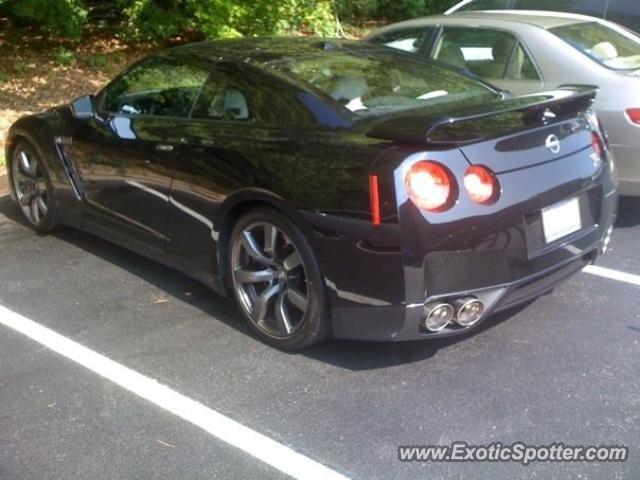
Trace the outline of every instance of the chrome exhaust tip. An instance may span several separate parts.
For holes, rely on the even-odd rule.
[[[424,316],[423,325],[425,329],[431,332],[439,332],[446,328],[454,319],[455,312],[453,306],[447,303],[441,302],[433,302],[424,306]]]
[[[485,310],[484,303],[479,299],[472,297],[467,297],[465,298],[461,298],[453,301],[453,306],[455,310],[455,322],[459,325],[465,327],[469,327],[476,324],[482,317]]]

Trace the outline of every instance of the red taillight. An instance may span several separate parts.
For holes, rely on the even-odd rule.
[[[598,157],[602,157],[604,150],[602,142],[600,138],[597,133],[593,132],[592,133],[592,143],[593,149],[595,153]]]
[[[371,218],[373,225],[377,226],[381,224],[380,203],[378,175],[370,175],[370,198]]]
[[[464,185],[466,190],[473,201],[479,204],[491,204],[496,202],[500,193],[500,188],[498,180],[496,176],[489,168],[479,165],[475,165],[468,168],[465,174],[464,181]]]
[[[630,108],[625,110],[625,112],[628,118],[632,123],[640,125],[640,108]]]
[[[419,161],[412,166],[406,176],[406,187],[411,200],[421,209],[433,212],[441,212],[451,207],[455,199],[454,198],[455,187],[452,175],[447,168],[438,163],[430,161]]]

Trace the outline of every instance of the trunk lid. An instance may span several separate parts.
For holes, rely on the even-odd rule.
[[[557,124],[548,125],[524,132],[478,143],[461,146],[461,150],[470,163],[484,165],[490,168],[497,174],[504,173],[541,164],[571,156],[581,151],[592,148],[591,128],[588,121],[583,117]]]
[[[399,143],[425,146],[442,149],[477,143],[572,120],[581,117],[592,107],[597,91],[587,87],[579,89],[563,89],[508,99],[497,99],[478,106],[469,107],[460,103],[446,104],[436,109],[426,108],[400,112],[370,121],[367,125],[367,137],[389,140]]]
[[[431,149],[448,149],[459,147],[470,163],[486,165],[497,173],[501,173],[528,167],[566,157],[591,147],[591,131],[593,127],[585,114],[592,107],[597,91],[589,87],[558,90],[492,102],[463,110],[460,105],[448,105],[447,113],[424,110],[400,113],[373,122],[368,131],[368,136]]]

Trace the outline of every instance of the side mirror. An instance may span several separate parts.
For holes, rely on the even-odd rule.
[[[95,103],[95,99],[93,95],[86,95],[78,98],[71,103],[71,107],[74,118],[85,120],[83,119],[89,119],[94,117],[96,113]]]

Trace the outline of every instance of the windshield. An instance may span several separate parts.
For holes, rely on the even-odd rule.
[[[305,56],[289,59],[272,64],[272,68],[329,96],[357,115],[373,115],[453,102],[464,102],[472,105],[486,102],[499,96],[495,91],[484,85],[436,64],[417,61],[406,55],[391,50],[387,52],[383,50],[351,52],[344,51]]]
[[[640,68],[640,37],[621,27],[607,26],[597,22],[590,23],[580,23],[551,28],[550,32],[554,34],[597,62],[609,68],[617,70],[634,70]]]

